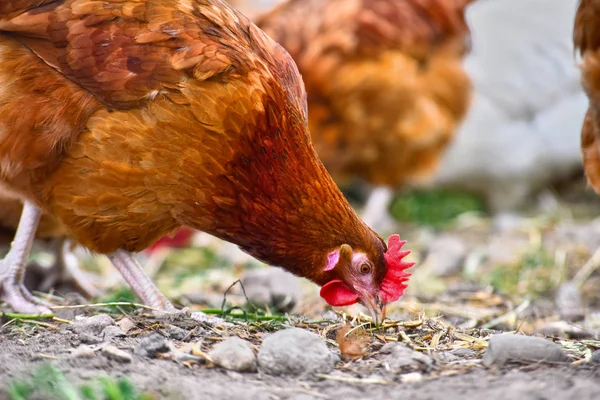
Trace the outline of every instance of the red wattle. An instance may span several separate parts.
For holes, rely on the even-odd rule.
[[[353,304],[357,302],[358,298],[358,294],[340,280],[333,280],[323,285],[320,291],[321,297],[329,304],[333,306],[345,306]]]

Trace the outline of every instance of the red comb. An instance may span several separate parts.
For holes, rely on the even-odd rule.
[[[401,261],[411,252],[400,250],[406,241],[400,240],[400,235],[394,234],[389,237],[388,242],[388,248],[384,256],[387,266],[387,271],[381,284],[382,302],[387,303],[394,302],[400,298],[407,286],[407,281],[411,274],[404,271],[413,266],[415,262],[409,262]]]

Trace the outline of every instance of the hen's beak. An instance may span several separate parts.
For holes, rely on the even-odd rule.
[[[386,311],[386,304],[382,302],[379,296],[374,297],[366,294],[362,296],[362,302],[364,306],[368,308],[375,325],[377,325],[385,319]]]

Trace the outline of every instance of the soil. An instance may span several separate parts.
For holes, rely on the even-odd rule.
[[[418,382],[403,382],[402,374],[387,370],[379,363],[383,355],[373,350],[368,357],[351,362],[341,361],[334,371],[324,377],[307,376],[300,378],[286,378],[269,376],[261,373],[239,373],[205,365],[188,365],[169,359],[152,359],[135,355],[133,351],[139,341],[147,332],[138,331],[121,338],[111,338],[112,344],[133,356],[131,362],[123,362],[109,358],[99,350],[90,357],[73,357],[72,353],[81,343],[81,337],[64,326],[58,330],[27,324],[23,326],[4,327],[0,337],[0,399],[8,398],[7,388],[9,383],[27,377],[43,363],[50,363],[65,374],[69,382],[87,382],[100,376],[127,377],[136,387],[153,394],[157,399],[338,399],[357,399],[408,398],[416,400],[442,399],[449,400],[477,397],[492,400],[516,399],[525,400],[600,399],[600,365],[588,363],[549,365],[540,364],[512,365],[500,369],[483,367],[480,362],[481,352],[469,360],[442,361],[439,351],[429,354],[434,361],[432,369],[416,372]],[[211,348],[206,338],[212,336],[228,336],[223,332],[195,334],[188,321],[184,326],[187,331],[186,340],[197,341]],[[185,346],[183,342],[171,340],[177,346]],[[100,348],[102,344],[90,346]],[[236,334],[235,330],[227,334]]]

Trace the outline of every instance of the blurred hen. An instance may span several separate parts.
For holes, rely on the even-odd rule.
[[[600,0],[581,0],[575,19],[574,36],[574,45],[580,51],[582,58],[582,82],[589,99],[589,107],[583,124],[581,142],[584,167],[588,181],[595,191],[600,194],[600,24]]]
[[[468,0],[290,0],[258,18],[255,22],[290,53],[296,62],[306,85],[309,108],[309,126],[315,147],[321,159],[338,184],[344,184],[357,177],[380,188],[373,193],[364,213],[366,223],[378,225],[387,216],[386,209],[392,197],[392,189],[404,185],[425,183],[432,178],[441,157],[466,113],[470,102],[471,84],[462,64],[463,57],[469,49],[470,33],[464,15]]]

